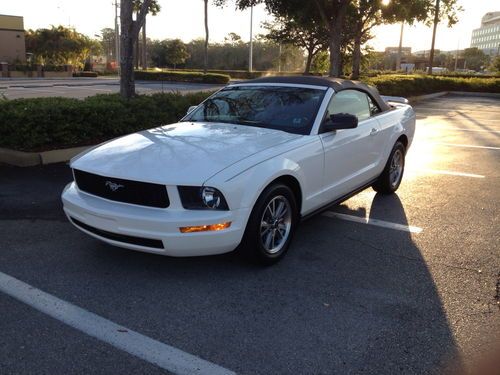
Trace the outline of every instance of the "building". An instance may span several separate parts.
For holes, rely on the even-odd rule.
[[[385,49],[385,53],[388,54],[398,54],[399,52],[399,47],[386,47]],[[411,55],[412,49],[411,47],[401,47],[402,55]]]
[[[500,52],[500,11],[492,12],[487,13],[483,16],[480,28],[473,30],[471,42],[471,47],[475,47],[482,50],[487,54],[494,56],[498,55]]]
[[[6,15],[0,15],[0,62],[5,62],[12,63],[17,61],[22,62],[26,62],[25,35],[23,17]]]

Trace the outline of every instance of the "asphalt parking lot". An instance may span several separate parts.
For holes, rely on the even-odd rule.
[[[233,254],[200,258],[170,258],[119,249],[96,241],[71,226],[63,215],[59,193],[71,179],[70,169],[64,164],[30,168],[0,167],[0,356],[0,374],[135,373],[168,373],[152,358],[156,355],[175,363],[183,352],[221,366],[210,372],[203,362],[194,373],[216,373],[225,369],[243,374],[440,374],[446,367],[465,364],[497,342],[500,323],[500,188],[500,100],[492,98],[449,96],[422,102],[415,106],[418,115],[416,139],[408,154],[404,180],[396,195],[382,196],[369,189],[329,211],[302,223],[287,257],[274,267],[258,268]],[[73,314],[78,324],[84,324],[90,311],[95,319],[106,319],[121,326],[113,335],[122,346],[109,344],[63,322],[65,314]],[[40,290],[63,301],[58,319],[33,308],[31,293],[39,300]],[[29,296],[24,303],[4,292],[13,288]],[[155,342],[129,340],[131,330]],[[10,277],[26,283],[18,286]],[[47,299],[48,308],[56,302]]]
[[[69,78],[65,79],[0,79],[0,96],[2,95],[9,99],[43,97],[68,97],[82,99],[86,97],[101,94],[109,94],[119,92],[119,80],[115,78]],[[136,92],[142,94],[150,94],[160,92],[179,92],[184,93],[202,91],[208,91],[217,90],[224,85],[185,83],[136,81]]]

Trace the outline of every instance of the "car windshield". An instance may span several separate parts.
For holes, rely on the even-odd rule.
[[[275,129],[298,134],[309,134],[324,94],[326,90],[310,88],[279,86],[235,86],[225,88],[212,96],[186,117],[183,121],[202,122],[211,122],[226,123]]]

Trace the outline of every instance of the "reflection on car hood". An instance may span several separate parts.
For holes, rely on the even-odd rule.
[[[279,144],[293,140],[303,136],[276,130],[254,127],[221,123],[182,122],[166,126],[143,131],[113,140],[91,150],[75,158],[72,163],[71,167],[93,173],[112,177],[176,185],[199,185],[218,172],[245,158]]]

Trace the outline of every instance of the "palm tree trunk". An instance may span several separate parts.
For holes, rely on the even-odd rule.
[[[351,79],[359,79],[360,74],[361,54],[361,37],[360,35],[356,35],[354,39],[354,44],[352,62],[352,72]]]
[[[147,62],[147,50],[146,45],[147,41],[146,34],[146,20],[145,18],[144,23],[142,29],[142,43],[143,47],[142,52],[142,69],[146,70],[148,65]]]
[[[205,35],[204,56],[204,71],[205,75],[207,73],[208,65],[208,46],[209,38],[208,17],[208,0],[204,0],[204,6],[205,26]]]

